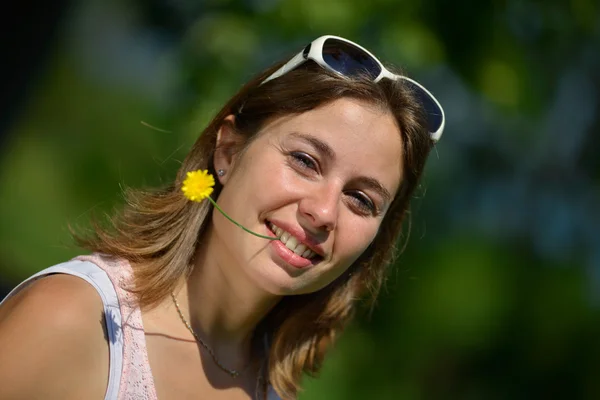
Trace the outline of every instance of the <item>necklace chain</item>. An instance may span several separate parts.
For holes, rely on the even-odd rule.
[[[180,308],[175,295],[172,291],[171,296],[174,304],[181,320],[194,337],[199,344],[208,352],[212,359],[215,364],[222,370],[228,374],[233,378],[237,378],[239,376],[249,367],[247,366],[241,371],[236,370],[225,367],[218,359],[215,354],[212,348],[203,340],[200,337],[194,330],[184,316]]]

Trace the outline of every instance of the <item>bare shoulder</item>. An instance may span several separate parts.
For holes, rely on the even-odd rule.
[[[69,275],[55,274],[37,280],[6,301],[0,308],[0,381],[4,382],[0,387],[0,398],[62,398],[103,398],[108,380],[108,343],[106,337],[102,301],[94,288],[83,280]]]

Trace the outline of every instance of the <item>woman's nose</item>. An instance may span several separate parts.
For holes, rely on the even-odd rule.
[[[319,189],[313,190],[299,201],[299,211],[302,217],[312,228],[327,231],[332,231],[336,227],[338,216],[338,206],[340,198],[340,191],[333,185],[324,185]]]

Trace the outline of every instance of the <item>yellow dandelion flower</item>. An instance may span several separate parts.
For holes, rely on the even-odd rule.
[[[205,170],[197,170],[195,171],[187,172],[187,176],[182,185],[182,191],[187,199],[197,202],[200,202],[206,198],[210,201],[217,210],[230,221],[245,231],[258,237],[269,240],[276,240],[278,237],[261,235],[248,229],[233,219],[224,211],[218,205],[210,196],[213,191],[213,187],[215,183],[214,177]]]
[[[192,201],[199,202],[206,198],[208,198],[213,191],[213,187],[215,183],[214,177],[205,170],[198,170],[196,171],[187,172],[187,176],[183,183],[182,190],[186,198]]]

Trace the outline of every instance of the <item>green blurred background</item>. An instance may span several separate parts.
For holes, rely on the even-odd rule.
[[[411,236],[374,313],[359,317],[326,362],[321,379],[307,381],[303,399],[600,399],[600,158],[600,5],[594,0],[537,1],[343,0],[121,0],[30,1],[3,7],[2,91],[0,101],[0,297],[30,274],[80,253],[70,239],[68,225],[85,226],[91,213],[109,212],[120,204],[122,186],[147,187],[170,181],[186,151],[213,114],[250,77],[276,60],[293,55],[309,41],[322,34],[337,34],[359,42],[386,61],[403,68],[433,91],[445,107],[448,125],[428,164],[423,185],[413,204]],[[145,127],[140,120],[172,132],[162,132]]]

